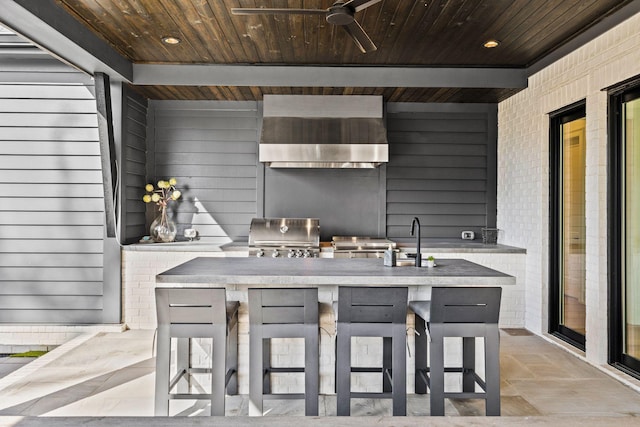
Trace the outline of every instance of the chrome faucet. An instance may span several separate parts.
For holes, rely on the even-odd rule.
[[[415,227],[417,224],[416,245],[416,255],[415,266],[417,267],[421,267],[421,254],[420,241],[421,237],[420,228],[420,223],[418,218],[414,217],[411,224],[411,230],[410,232],[411,236],[414,236]]]

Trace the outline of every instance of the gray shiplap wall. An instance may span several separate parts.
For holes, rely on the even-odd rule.
[[[88,77],[52,59],[37,53],[15,57],[0,46],[0,179],[3,189],[0,193],[0,322],[23,323],[99,323],[103,321],[103,262],[104,208],[95,101]]]
[[[257,163],[257,144],[260,127],[260,103],[152,101],[148,161],[148,176],[154,180],[175,176],[186,197],[176,207],[180,233],[187,226],[194,226],[207,241],[246,241],[251,218],[255,216],[308,216],[321,218],[322,240],[329,240],[333,234],[384,236],[407,239],[410,221],[415,215],[421,219],[424,237],[459,238],[462,230],[474,230],[479,237],[483,226],[495,227],[496,207],[496,155],[497,109],[495,105],[479,104],[412,104],[391,103],[386,105],[390,160],[388,164],[375,170],[269,169]]]
[[[125,86],[123,90],[122,105],[122,159],[120,163],[123,173],[121,177],[123,187],[122,191],[121,222],[125,226],[120,228],[120,240],[124,243],[135,243],[144,235],[148,234],[145,215],[145,206],[141,199],[144,193],[143,189],[146,183],[145,173],[146,169],[146,159],[147,143],[146,139],[148,103],[146,99],[140,96]]]
[[[496,106],[481,104],[389,104],[387,111],[388,138],[390,146],[390,159],[387,169],[387,236],[391,238],[407,237],[411,221],[414,216],[420,219],[423,237],[450,238],[460,237],[462,230],[472,230],[480,237],[482,227],[495,227],[496,201]]]
[[[247,240],[250,219],[258,215],[258,189],[262,178],[258,177],[257,146],[261,113],[256,102],[175,101],[150,101],[153,135],[149,134],[148,179],[153,182],[174,177],[179,181],[177,187],[184,193],[180,201],[171,204],[170,214],[178,224],[178,238],[182,238],[184,228],[192,227],[197,229],[202,239],[210,242],[223,243]]]

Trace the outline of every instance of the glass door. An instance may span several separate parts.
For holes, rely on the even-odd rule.
[[[622,138],[624,142],[626,154],[625,165],[625,201],[624,224],[625,229],[624,238],[624,263],[625,269],[623,298],[624,296],[624,348],[623,353],[636,360],[640,360],[640,225],[640,98],[630,99],[623,104],[623,127]]]
[[[612,97],[610,116],[614,122],[611,127],[612,141],[612,199],[613,225],[610,231],[614,237],[610,242],[611,266],[610,295],[612,316],[611,333],[610,362],[619,365],[636,376],[640,376],[640,87],[636,86]]]
[[[586,128],[585,105],[580,103],[551,116],[551,207],[550,227],[551,235],[550,326],[550,332],[584,350],[585,336],[585,288],[586,266],[585,259],[586,227],[585,222]]]

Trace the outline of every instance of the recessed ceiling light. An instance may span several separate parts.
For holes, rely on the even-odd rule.
[[[178,38],[173,36],[166,36],[162,38],[162,42],[166,44],[172,45],[176,45],[180,43],[181,41],[182,40]]]
[[[488,40],[482,45],[486,48],[493,48],[497,47],[500,43],[499,41],[495,40]]]

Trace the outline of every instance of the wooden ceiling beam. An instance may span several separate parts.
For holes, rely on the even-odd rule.
[[[498,88],[527,88],[527,74],[525,68],[427,67],[382,67],[332,66],[296,66],[232,65],[184,64],[180,65],[166,64],[133,64],[133,85],[207,86],[315,87],[419,87]]]
[[[92,75],[97,72],[103,72],[115,80],[131,81],[133,77],[132,63],[117,52],[109,45],[55,4],[54,0],[1,0],[0,5],[0,21],[7,27],[26,38],[64,62]]]

